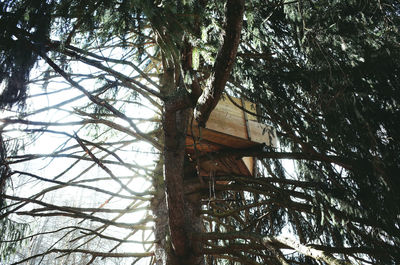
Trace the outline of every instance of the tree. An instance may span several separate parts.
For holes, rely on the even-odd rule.
[[[398,141],[399,99],[398,85],[400,5],[395,1],[362,2],[356,1],[256,1],[228,0],[224,3],[217,1],[96,1],[89,3],[78,1],[21,1],[2,1],[0,19],[2,27],[0,79],[3,83],[2,106],[9,109],[2,121],[2,142],[20,144],[2,156],[2,168],[8,168],[2,180],[17,181],[30,188],[25,194],[2,189],[2,199],[8,203],[0,209],[2,220],[16,220],[18,216],[72,220],[67,227],[57,226],[47,231],[25,236],[31,239],[45,233],[60,239],[50,244],[47,250],[13,261],[17,264],[38,257],[89,257],[86,264],[101,264],[105,260],[125,259],[129,262],[145,261],[157,264],[301,264],[395,264],[400,261],[400,209]],[[240,97],[257,103],[257,110],[245,110],[258,116],[259,121],[276,128],[280,143],[280,148],[261,146],[245,149],[230,148],[202,156],[204,160],[249,156],[258,157],[258,173],[253,177],[230,174],[201,177],[197,176],[195,167],[188,171],[185,138],[193,116],[200,128],[206,126],[209,115],[223,95]],[[63,190],[76,193],[92,191],[98,198],[90,197],[90,204],[75,206],[67,200],[62,202]],[[142,234],[143,252],[127,251],[128,246],[138,250],[138,233]],[[151,186],[138,191],[138,177],[151,182]],[[57,136],[60,141],[52,146],[47,143],[49,135]],[[32,179],[41,185],[40,192],[29,186]],[[61,239],[70,237],[68,247],[62,248]],[[287,160],[294,162],[293,170],[287,170]],[[10,243],[24,239],[19,237],[5,240]],[[145,157],[155,163],[138,163]],[[12,104],[19,104],[18,112],[13,112]],[[54,194],[60,201],[52,202],[49,197]]]

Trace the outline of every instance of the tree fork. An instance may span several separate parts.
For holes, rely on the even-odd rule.
[[[163,127],[164,131],[164,169],[166,188],[166,194],[172,250],[171,254],[176,257],[170,257],[168,262],[175,264],[200,264],[202,259],[197,257],[190,239],[190,235],[192,228],[191,224],[196,214],[189,213],[196,210],[194,203],[185,203],[183,188],[184,160],[186,149],[185,142],[187,127],[189,116],[189,107],[194,104],[187,95],[181,95],[177,93],[173,75],[173,69],[167,67],[162,82],[164,93],[168,95],[176,93],[176,95],[165,99],[164,102]],[[219,100],[227,82],[235,60],[240,38],[244,9],[244,0],[227,0],[226,22],[224,42],[217,56],[214,68],[214,73],[211,87],[205,90],[198,100],[194,115],[201,126],[204,126],[211,112],[215,107]],[[168,65],[164,59],[164,66]]]
[[[194,112],[194,116],[200,127],[204,127],[212,111],[217,104],[224,90],[226,83],[228,80],[236,58],[237,50],[239,45],[243,19],[243,15],[245,7],[245,0],[227,0],[226,16],[225,35],[223,44],[216,58],[213,71],[214,71],[211,87],[204,90],[198,101]]]

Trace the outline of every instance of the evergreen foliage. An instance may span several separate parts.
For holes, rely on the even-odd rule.
[[[245,264],[395,264],[400,263],[400,128],[397,124],[400,120],[400,4],[393,0],[369,1],[319,0],[321,1],[246,1],[243,25],[236,61],[225,90],[226,94],[238,96],[256,103],[259,121],[276,128],[281,147],[257,149],[254,156],[259,158],[257,175],[252,178],[230,175],[210,176],[208,187],[193,183],[194,179],[184,179],[184,192],[203,195],[197,202],[202,220],[202,233],[195,227],[183,228],[199,246],[191,246],[196,255],[204,256],[203,264],[232,264],[236,261]],[[65,135],[66,144],[52,153],[53,159],[71,158],[88,161],[101,168],[127,192],[148,201],[152,198],[151,206],[156,219],[155,239],[174,265],[174,250],[168,242],[170,236],[162,216],[175,205],[165,205],[165,188],[158,164],[154,172],[153,189],[148,193],[134,192],[120,183],[110,165],[131,166],[137,162],[121,159],[126,147],[109,148],[116,142],[123,143],[126,136],[131,142],[142,141],[154,147],[150,150],[161,153],[159,162],[163,164],[163,140],[171,125],[164,122],[169,110],[174,110],[175,123],[179,124],[182,111],[194,109],[198,96],[193,100],[197,85],[205,90],[210,88],[227,21],[223,1],[142,1],[138,0],[58,1],[9,1],[0,2],[0,81],[4,89],[0,99],[0,107],[4,108],[31,98],[26,91],[30,73],[36,62],[45,63],[47,68],[36,82],[46,88],[55,84],[60,76],[71,87],[85,95],[86,102],[78,106],[66,101],[62,106],[70,106],[69,113],[79,121],[70,126],[82,125],[72,133],[56,131],[54,126],[61,121],[36,124],[22,119],[46,110],[28,110],[22,113],[21,119],[2,119],[1,132],[8,126],[22,133],[30,133],[35,137],[45,133]],[[132,118],[132,106],[150,107],[158,116],[154,129],[144,133],[138,127],[143,117]],[[22,151],[1,161],[0,169],[32,159]],[[56,209],[75,218],[98,221],[93,215],[82,215],[83,209]],[[195,224],[195,207],[185,211],[185,223]],[[18,208],[0,207],[0,213],[5,217],[18,212]],[[76,62],[91,68],[91,74],[80,73],[76,68]],[[108,255],[91,251],[93,262]],[[4,227],[16,231],[7,218],[0,220]],[[85,86],[85,79],[98,82],[91,89]],[[294,171],[287,171],[287,160],[294,160]],[[255,150],[236,150],[240,157]],[[66,176],[70,170],[65,170],[50,182]],[[166,258],[156,249],[154,260]],[[79,139],[81,129],[86,132],[87,140]],[[53,247],[45,255],[63,251]],[[140,172],[150,175],[152,170],[140,168]],[[176,109],[168,108],[172,102],[178,102]],[[59,110],[61,106],[55,105],[47,109]],[[3,255],[8,255],[7,250],[1,249]],[[114,160],[100,157],[112,156]]]
[[[29,78],[30,71],[38,58],[38,54],[32,50],[31,46],[37,46],[36,49],[41,49],[49,34],[51,13],[51,5],[45,1],[36,0],[30,1],[18,1],[11,0],[0,2],[0,26],[1,30],[0,41],[0,83],[4,83],[4,90],[1,95],[0,102],[0,107],[9,106],[15,103],[22,103],[26,95],[26,89]]]
[[[23,246],[23,242],[24,237],[28,230],[29,225],[23,223],[19,223],[12,220],[8,218],[0,218],[0,241],[2,242],[0,245],[0,261],[8,262],[10,257],[19,249]],[[7,165],[6,161],[7,157],[7,153],[13,153],[7,149],[2,136],[0,133],[0,196],[6,193],[8,184],[9,186],[10,169]],[[7,206],[7,201],[2,197],[0,197],[0,217],[6,212]]]
[[[302,229],[306,232],[316,228],[318,232],[311,236],[322,235],[326,244],[339,247],[356,244],[374,249],[380,249],[387,244],[392,247],[398,244],[399,226],[400,185],[398,175],[400,165],[397,154],[399,150],[398,139],[400,132],[395,124],[399,121],[399,37],[399,4],[394,1],[375,2],[345,1],[299,1],[295,4],[275,5],[269,3],[257,4],[247,24],[249,38],[258,40],[250,45],[242,41],[244,53],[255,53],[261,55],[256,58],[241,57],[242,63],[237,64],[237,82],[244,79],[248,81],[246,92],[241,88],[238,92],[245,94],[262,106],[265,121],[281,129],[281,143],[286,143],[288,150],[305,152],[321,156],[323,162],[298,162],[298,179],[319,183],[319,189],[307,193],[313,197],[313,211],[317,213],[314,220],[304,221],[309,224]],[[391,257],[381,256],[374,261],[385,265],[398,259],[399,251],[393,250]],[[368,235],[373,230],[384,235],[379,239],[371,239]],[[360,227],[352,228],[348,223],[350,219],[356,221]],[[263,23],[264,17],[270,17],[267,23]]]

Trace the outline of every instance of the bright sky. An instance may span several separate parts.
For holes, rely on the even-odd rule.
[[[120,149],[116,153],[122,161],[138,166],[130,169],[127,167],[109,164],[105,165],[125,183],[129,182],[128,188],[136,192],[148,191],[151,187],[148,174],[139,167],[152,169],[157,158],[154,148],[149,144],[142,142],[132,143],[124,147],[119,142],[133,139],[123,133],[101,134],[104,140],[116,143],[107,147],[111,152],[116,148]],[[29,112],[57,104],[83,94],[75,88],[62,90],[69,87],[61,78],[56,78],[44,91],[42,82],[30,86],[29,94],[34,96],[27,101],[27,108]],[[99,207],[111,196],[86,189],[70,187],[66,187],[47,193],[41,200],[58,205],[91,208]],[[63,148],[79,144],[75,139],[68,139],[64,134],[46,133],[32,139],[17,131],[8,131],[4,134],[10,137],[22,137],[28,144],[24,150],[20,150],[20,154],[51,154]],[[15,170],[26,171],[48,179],[53,179],[61,172],[67,169],[76,159],[66,158],[40,158],[11,166]],[[56,121],[61,123],[78,121],[82,119],[71,112],[89,100],[85,97],[71,103],[35,114],[24,118],[31,121],[52,122]],[[15,193],[10,189],[7,193],[23,197],[27,197],[38,193],[45,189],[56,185],[20,175],[13,175],[12,184]],[[85,169],[91,167],[93,162],[81,161],[58,180],[66,182],[76,178],[76,181],[95,178],[109,178],[108,174],[102,169],[96,165],[83,175],[79,177]],[[94,141],[94,132],[81,129],[81,125],[53,126],[47,129],[70,134],[76,133],[81,139]],[[135,104],[128,104],[125,110],[127,117],[143,119],[154,118],[156,114],[148,108],[140,107]],[[115,180],[104,180],[102,181],[81,183],[87,185],[93,185],[108,191],[117,192],[122,188]],[[144,209],[136,212],[126,214],[116,221],[122,223],[135,223],[150,213]],[[66,217],[56,218],[50,217],[47,229],[52,230],[51,226],[62,227],[68,225],[74,225],[78,219],[71,219]],[[114,198],[102,208],[109,209],[124,209],[134,201],[120,198]],[[146,252],[150,249],[143,249],[143,244],[123,244],[117,252]],[[44,224],[23,215],[21,216],[13,215],[12,218],[19,221],[27,221],[31,223],[33,232],[41,230]],[[125,238],[133,230],[113,227],[104,233],[119,238]],[[73,64],[74,72],[81,74],[94,74],[95,70],[82,64]],[[152,240],[149,230],[143,233],[139,231],[128,239],[137,241]],[[147,132],[154,128],[154,123],[134,120],[140,130]],[[92,80],[87,80],[80,83],[89,91],[101,85]],[[45,68],[41,65],[33,71],[31,80],[35,80]],[[16,114],[12,112],[2,112],[0,118],[16,118]],[[137,201],[134,207],[144,207],[150,203]],[[120,119],[115,122],[125,127],[129,126],[127,122]],[[32,204],[20,209],[20,211],[28,211],[34,208]],[[147,106],[152,106],[144,100],[139,98],[139,101]],[[135,75],[128,67],[125,74]],[[76,155],[82,155],[82,149],[78,147],[74,150],[81,152]],[[93,222],[93,228],[102,225],[97,222]],[[106,159],[117,161],[110,154]],[[148,264],[144,260],[136,264]],[[6,126],[7,131],[15,126]],[[38,129],[42,126],[28,126]],[[129,195],[125,190],[119,193]],[[62,223],[52,224],[52,220]],[[96,155],[99,158],[106,153]],[[110,249],[115,243],[105,248]],[[114,213],[107,216],[118,216]],[[150,221],[147,226],[153,226]],[[28,128],[26,125],[19,128]],[[90,108],[87,112],[93,112]],[[126,261],[126,265],[132,263]],[[92,245],[90,248],[96,250]],[[64,153],[71,153],[71,150]],[[95,154],[97,150],[92,150]],[[46,240],[56,240],[51,238]]]

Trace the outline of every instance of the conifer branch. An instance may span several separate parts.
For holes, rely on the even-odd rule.
[[[227,3],[226,20],[224,42],[217,56],[214,66],[214,70],[212,83],[210,87],[204,90],[197,103],[194,113],[194,117],[199,125],[199,126],[204,127],[212,111],[217,104],[224,90],[234,64],[240,40],[244,10],[245,8],[245,0],[228,0]]]

